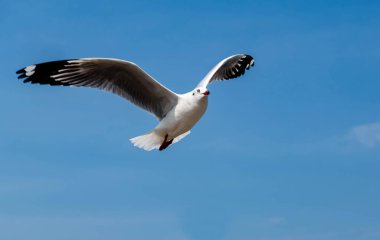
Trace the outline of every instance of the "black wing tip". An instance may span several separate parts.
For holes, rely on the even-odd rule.
[[[247,54],[243,54],[242,58],[239,61],[239,62],[242,66],[242,74],[240,75],[243,75],[246,69],[247,70],[248,70],[255,65],[255,60],[251,55]]]
[[[21,69],[17,70],[16,73],[18,75],[17,79],[23,79],[23,83],[41,84],[58,85],[68,86],[69,84],[58,82],[55,81],[51,76],[57,73],[59,69],[64,68],[64,67],[68,62],[74,60],[78,60],[76,59],[68,59],[66,60],[62,60],[47,62],[31,65]]]
[[[231,58],[226,61],[225,66],[223,66],[219,69],[219,73],[217,73],[214,77],[214,79],[221,80],[228,80],[237,78],[245,74],[245,71],[251,69],[249,68],[254,66],[254,59],[251,55],[247,54],[239,54],[231,56]]]
[[[233,75],[234,76],[229,76],[229,78],[236,78],[241,76],[245,74],[245,71],[251,69],[249,68],[254,66],[255,59],[250,55],[248,54],[242,54],[242,56],[234,66],[235,70],[236,70]]]
[[[27,77],[25,73],[23,73],[16,78],[21,79],[22,79]]]
[[[28,78],[28,76],[26,74],[25,68],[19,70],[15,73],[19,75],[16,77],[19,79],[25,79],[23,82],[25,83]]]
[[[255,64],[255,60],[252,56],[248,54],[244,54],[243,57],[244,55],[244,59],[247,64],[248,62],[247,67],[246,69],[248,70],[249,68],[254,66]]]
[[[25,68],[23,68],[18,70],[17,69],[16,74],[20,74],[25,73]]]

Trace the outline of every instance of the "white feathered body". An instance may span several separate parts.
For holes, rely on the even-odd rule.
[[[196,124],[206,111],[208,102],[208,97],[202,96],[193,96],[192,92],[188,93],[179,95],[178,103],[160,122],[153,131],[147,134],[130,139],[133,144],[138,147],[148,150],[158,149],[164,140],[167,134],[167,140],[173,139],[173,143],[177,142],[189,134],[192,127]]]

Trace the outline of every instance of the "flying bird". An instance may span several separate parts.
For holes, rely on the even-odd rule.
[[[141,108],[155,115],[159,119],[159,124],[149,133],[139,136],[130,139],[134,146],[150,151],[155,149],[164,150],[171,144],[179,141],[189,134],[192,128],[205,112],[208,104],[208,97],[210,93],[206,86],[214,81],[219,80],[229,80],[242,76],[250,67],[254,66],[254,58],[246,54],[237,54],[226,58],[220,62],[208,72],[206,76],[200,81],[194,90],[184,94],[177,94],[172,91],[161,84],[149,75],[137,65],[133,62],[116,59],[102,58],[86,58],[54,61],[31,65],[17,71],[18,79],[24,79],[24,83],[56,85],[65,86],[89,87],[96,88],[111,92],[124,98]]]

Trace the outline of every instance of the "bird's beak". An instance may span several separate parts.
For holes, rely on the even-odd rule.
[[[207,90],[202,94],[206,96],[210,94],[211,93]]]

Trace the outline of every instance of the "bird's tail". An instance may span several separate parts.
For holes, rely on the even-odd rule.
[[[150,132],[150,133],[132,138],[130,140],[134,146],[141,148],[147,151],[150,151],[155,149],[159,149],[164,139],[163,137],[158,134],[154,131]]]
[[[130,140],[135,147],[141,148],[147,151],[150,151],[156,149],[160,149],[160,147],[165,139],[165,138],[158,133],[154,130],[153,131],[147,134],[135,137],[130,139]],[[190,134],[190,131],[188,131],[174,138],[172,143],[176,143],[182,139],[189,134]]]

